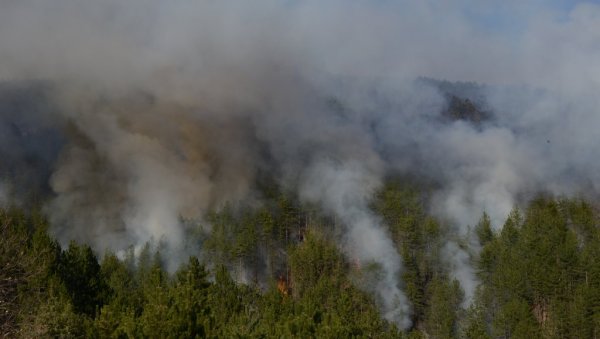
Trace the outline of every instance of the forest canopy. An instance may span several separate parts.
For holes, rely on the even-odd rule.
[[[197,224],[195,239],[203,244],[202,250],[171,272],[166,270],[160,247],[148,244],[136,254],[133,249],[118,255],[109,251],[99,258],[88,245],[72,242],[63,248],[48,233],[48,222],[40,213],[16,207],[3,208],[0,212],[0,324],[3,335],[26,337],[81,337],[92,338],[119,337],[323,337],[474,338],[569,337],[592,338],[600,333],[600,233],[597,210],[585,200],[538,196],[523,209],[513,209],[501,230],[494,229],[485,213],[470,232],[480,245],[479,250],[469,252],[470,262],[476,269],[478,284],[473,300],[466,300],[464,292],[443,254],[449,229],[448,224],[428,214],[423,193],[409,185],[389,181],[378,193],[370,206],[383,222],[404,262],[401,280],[412,308],[410,315],[411,326],[404,330],[383,318],[380,311],[381,301],[371,289],[380,275],[378,263],[353,260],[331,239],[340,230],[334,219],[284,193],[275,192],[264,207],[227,207],[211,214],[209,233]]]

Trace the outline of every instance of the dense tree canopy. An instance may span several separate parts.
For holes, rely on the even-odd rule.
[[[353,262],[333,240],[340,231],[337,222],[314,207],[302,205],[293,197],[277,193],[264,206],[257,208],[228,206],[209,215],[210,230],[197,238],[203,250],[190,258],[174,272],[166,272],[160,251],[153,245],[119,254],[107,252],[100,259],[88,245],[73,243],[63,248],[49,236],[45,219],[38,212],[12,208],[0,209],[0,330],[4,336],[109,338],[166,337],[197,338],[212,337],[308,337],[343,338],[347,337],[472,338],[592,338],[600,336],[600,231],[597,214],[591,203],[578,199],[537,198],[521,211],[515,207],[501,229],[495,229],[486,213],[472,231],[481,247],[469,253],[480,282],[474,300],[465,304],[464,292],[447,267],[443,252],[449,229],[445,222],[428,215],[425,196],[418,190],[399,183],[388,183],[376,196],[371,206],[387,227],[403,260],[402,286],[412,306],[412,327],[403,332],[380,315],[378,299],[369,292],[368,286],[376,276],[377,269],[369,263]]]

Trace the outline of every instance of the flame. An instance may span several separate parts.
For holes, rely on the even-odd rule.
[[[285,277],[280,275],[278,278],[277,283],[277,288],[282,295],[287,296],[289,295],[290,289],[288,285],[288,283]]]

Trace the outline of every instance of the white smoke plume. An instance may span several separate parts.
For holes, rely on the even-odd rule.
[[[455,225],[457,234],[465,237],[485,209],[498,228],[512,207],[536,192],[598,195],[600,176],[599,130],[600,48],[600,6],[593,3],[575,3],[567,9],[550,7],[541,2],[457,0],[443,3],[411,0],[385,1],[207,1],[109,0],[103,1],[45,0],[11,0],[0,3],[0,78],[4,84],[42,83],[40,94],[3,105],[0,130],[3,173],[18,172],[28,184],[33,177],[56,196],[46,207],[60,240],[76,239],[92,243],[99,250],[160,240],[177,249],[187,229],[181,218],[202,218],[205,211],[229,201],[253,199],[253,181],[258,171],[270,171],[283,186],[296,189],[304,200],[319,202],[343,221],[348,232],[340,247],[364,260],[378,262],[385,272],[379,290],[391,300],[385,307],[386,317],[407,328],[410,306],[400,290],[401,259],[381,224],[368,209],[369,198],[389,173],[414,173],[440,184],[431,202],[432,211]],[[480,123],[439,120],[440,113],[449,107],[448,94],[429,81],[414,81],[417,76],[488,83],[482,87],[464,85],[459,95],[466,96],[493,115]],[[450,244],[447,250],[454,273],[470,297],[476,284],[464,250]],[[493,21],[495,14],[519,20],[514,26]],[[46,107],[22,105],[31,102],[48,103]],[[36,168],[28,173],[15,169]]]
[[[319,160],[308,168],[300,187],[300,196],[307,200],[321,203],[324,207],[340,216],[342,222],[347,228],[345,239],[345,249],[351,257],[357,258],[362,262],[374,262],[381,265],[383,276],[372,289],[378,294],[383,305],[385,318],[399,325],[403,328],[408,328],[411,324],[409,316],[410,307],[406,296],[400,291],[398,279],[401,268],[401,259],[395,248],[391,239],[382,227],[377,219],[367,207],[372,194],[381,184],[378,180],[382,175],[376,172],[381,171],[381,165],[373,155],[370,163],[367,153],[362,161],[350,160],[346,163],[344,159],[333,159]]]

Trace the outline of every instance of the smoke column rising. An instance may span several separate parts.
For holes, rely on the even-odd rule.
[[[41,171],[25,175],[48,184],[55,197],[46,206],[58,237],[63,241],[74,239],[91,243],[97,250],[120,249],[150,241],[164,241],[173,251],[174,266],[187,228],[180,218],[202,218],[205,211],[231,201],[254,199],[254,179],[259,171],[268,171],[286,188],[296,190],[305,201],[318,202],[344,222],[347,232],[340,245],[347,253],[379,264],[385,272],[379,290],[382,295],[385,317],[407,328],[409,306],[400,288],[401,259],[378,219],[368,210],[369,199],[388,173],[413,173],[439,183],[430,209],[454,225],[458,235],[465,236],[485,209],[498,229],[512,206],[539,190],[560,194],[597,194],[600,169],[598,95],[600,72],[600,6],[583,2],[563,11],[536,2],[492,1],[487,9],[478,2],[466,0],[440,4],[420,1],[261,1],[250,4],[242,1],[181,1],[133,0],[129,1],[19,0],[0,3],[0,76],[6,84],[36,82],[44,84],[44,109],[15,104],[2,110],[2,136],[3,172],[33,167],[25,159],[41,159],[34,167]],[[477,90],[494,118],[477,126],[466,121],[442,122],[436,118],[449,104],[437,87],[413,80],[418,76],[488,83]],[[447,247],[449,264],[470,298],[477,283],[466,252],[451,241]],[[524,13],[517,28],[495,27],[478,19],[495,7],[509,13]],[[0,201],[7,201],[11,188],[0,185]],[[25,134],[43,142],[22,144]]]

